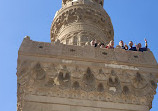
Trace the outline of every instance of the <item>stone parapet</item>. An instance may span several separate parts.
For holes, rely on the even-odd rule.
[[[138,51],[129,51],[122,49],[118,48],[112,49],[100,48],[96,48],[92,46],[81,46],[67,45],[60,43],[52,43],[38,42],[27,39],[24,39],[24,40],[19,50],[19,54],[30,55],[38,55],[46,57],[51,57],[58,56],[56,57],[66,58],[71,60],[75,59],[87,61],[97,61],[111,63],[115,64],[116,63],[124,65],[124,64],[140,66],[142,65],[150,67],[158,67],[157,64],[157,62],[151,51],[146,51],[142,52]]]

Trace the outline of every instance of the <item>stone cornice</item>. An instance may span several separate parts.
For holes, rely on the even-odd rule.
[[[146,106],[142,105],[136,105],[124,104],[109,102],[99,102],[98,104],[98,101],[81,100],[77,99],[69,99],[65,98],[53,97],[40,96],[32,95],[28,95],[25,97],[26,101],[30,102],[43,103],[55,104],[68,105],[77,107],[77,106],[93,108],[103,108],[111,110],[111,109],[114,110],[116,109],[119,110],[117,109],[122,110],[129,110],[130,108],[130,111],[147,111],[150,109]],[[127,107],[124,107],[125,106]]]

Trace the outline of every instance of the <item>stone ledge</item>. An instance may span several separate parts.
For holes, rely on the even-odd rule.
[[[52,97],[40,96],[32,95],[28,95],[25,97],[25,101],[28,102],[42,103],[49,104],[53,104],[68,105],[73,106],[77,107],[75,106],[86,107],[97,108],[110,109],[114,109],[130,111],[149,111],[149,110],[148,106],[139,105],[125,104],[116,103],[108,102],[93,101],[85,100],[70,99],[64,98]]]
[[[19,55],[34,55],[39,56],[60,57],[70,59],[74,58],[77,59],[92,60],[99,61],[103,61],[105,62],[110,61],[117,64],[118,63],[120,62],[124,64],[137,64],[142,65],[153,66],[157,67],[157,63],[151,51],[142,52],[132,51],[128,51],[121,49],[116,48],[114,49],[107,49],[95,48],[91,46],[83,46],[65,45],[60,43],[56,43],[52,44],[52,43],[39,42],[33,41],[27,38],[26,37],[23,41],[19,50]]]

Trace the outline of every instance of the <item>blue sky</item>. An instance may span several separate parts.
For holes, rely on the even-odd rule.
[[[0,67],[1,71],[0,86],[0,99],[1,111],[16,111],[16,88],[17,90],[16,81],[17,81],[16,76],[17,58],[18,54],[18,50],[22,41],[25,35],[30,35],[31,39],[37,41],[50,42],[50,28],[56,11],[61,8],[61,0],[0,0],[0,41],[1,41],[0,45],[1,49],[0,53],[1,57],[0,62],[1,60]],[[131,39],[136,43],[141,42],[144,46],[144,38],[147,38],[149,45],[149,47],[153,52],[158,61],[158,27],[158,0],[105,0],[104,7],[110,16],[114,27],[115,35],[115,44],[118,44],[119,40],[123,40],[127,44]],[[158,93],[153,102],[153,107],[151,111],[158,111]]]

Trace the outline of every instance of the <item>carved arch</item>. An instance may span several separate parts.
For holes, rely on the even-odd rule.
[[[128,95],[130,91],[128,87],[126,86],[124,86],[123,89],[123,91],[122,91],[124,95]]]
[[[83,78],[84,86],[85,90],[90,91],[94,90],[95,88],[95,77],[90,68],[88,67],[85,74],[84,74]]]
[[[115,87],[119,85],[119,79],[117,75],[115,74],[114,70],[112,70],[108,80],[108,85],[111,87]]]
[[[79,82],[75,81],[72,86],[72,88],[76,90],[80,87]]]
[[[97,89],[98,92],[103,92],[104,91],[104,87],[102,83],[99,83]]]
[[[42,68],[40,63],[37,63],[34,67],[33,72],[36,77],[37,80],[43,80],[44,79],[46,74],[45,73],[44,69]]]
[[[143,76],[144,75],[141,75],[138,71],[133,79],[133,84],[134,88],[138,89],[142,89],[146,87],[147,85],[147,83]]]

